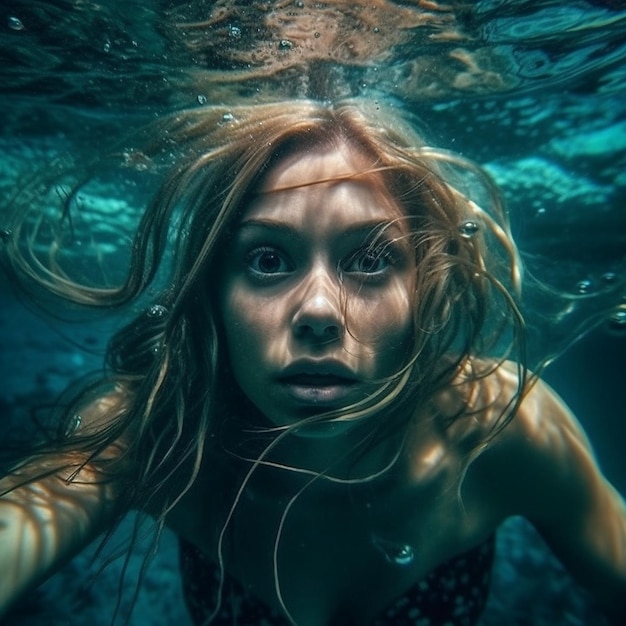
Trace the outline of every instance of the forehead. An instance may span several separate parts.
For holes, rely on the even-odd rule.
[[[309,185],[337,179],[344,177],[355,177],[373,169],[374,164],[372,159],[365,155],[362,150],[358,149],[344,141],[340,141],[334,144],[312,146],[300,151],[296,151],[278,162],[267,174],[261,187],[261,191],[274,191],[302,185]]]
[[[386,185],[382,175],[378,173],[373,159],[345,142],[341,142],[336,145],[318,146],[294,153],[277,163],[267,174],[260,187],[257,197],[245,213],[244,219],[289,217],[290,220],[302,221],[304,226],[307,221],[327,221],[337,224],[348,224],[353,221],[389,221],[402,216],[404,212]]]

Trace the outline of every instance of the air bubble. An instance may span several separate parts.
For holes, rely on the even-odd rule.
[[[609,317],[607,321],[607,326],[610,331],[617,334],[626,334],[626,308],[620,308],[612,313]]]
[[[601,278],[602,282],[606,285],[612,285],[616,283],[618,279],[617,273],[613,272],[606,272],[602,274]]]
[[[242,32],[240,28],[236,26],[230,25],[228,34],[230,38],[237,39],[241,38],[242,34]]]
[[[126,167],[131,168],[137,171],[147,171],[153,167],[153,163],[150,157],[139,151],[133,149],[122,152],[123,159],[123,165]]]
[[[156,304],[151,306],[148,312],[148,317],[153,318],[160,318],[165,317],[168,313],[167,308],[162,305]]]
[[[376,34],[380,33],[380,29],[378,27],[374,27],[373,30],[374,33]]]
[[[463,238],[469,239],[476,235],[480,230],[480,225],[476,222],[471,220],[467,220],[461,224],[458,228],[459,232]]]
[[[110,52],[111,46],[111,45],[110,41],[106,41],[103,47],[104,52],[106,53]]]
[[[0,240],[2,243],[6,243],[11,239],[12,235],[12,231],[9,229],[1,229],[0,232]]]
[[[203,105],[207,104],[208,100],[208,98],[204,95],[200,94],[197,96],[197,100],[198,104]]]
[[[222,122],[227,123],[234,121],[234,119],[235,119],[233,114],[229,112],[222,114]]]
[[[384,556],[386,560],[390,563],[401,566],[406,566],[411,564],[414,560],[415,556],[413,547],[411,545],[394,542],[372,534],[371,539],[373,544]]]
[[[279,42],[278,46],[279,50],[283,51],[287,51],[292,49],[293,48],[293,44],[290,40],[284,39]]]
[[[298,8],[304,8],[304,2],[302,0],[298,0],[295,2],[295,6]]]
[[[320,38],[321,34],[320,33],[316,31],[315,33],[314,31],[314,37],[316,38]]]
[[[12,16],[10,16],[7,21],[8,27],[12,30],[16,31],[20,31],[25,30],[25,28],[23,24],[19,18]]]
[[[593,284],[591,280],[586,279],[578,282],[576,286],[576,292],[581,295],[590,293],[593,289]]]
[[[74,414],[70,420],[65,431],[65,436],[69,437],[73,435],[77,432],[80,427],[82,423],[82,416],[79,414]]]

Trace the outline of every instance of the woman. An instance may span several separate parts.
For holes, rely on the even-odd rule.
[[[108,356],[109,376],[89,386],[67,408],[57,441],[39,445],[2,481],[0,606],[7,606],[132,508],[147,512],[180,535],[183,583],[195,623],[350,624],[476,624],[487,594],[495,529],[510,515],[524,515],[537,527],[554,551],[617,621],[626,614],[626,515],[622,499],[602,477],[580,426],[556,395],[523,367],[523,324],[514,302],[522,274],[495,190],[477,168],[459,158],[427,147],[398,115],[350,101],[332,106],[303,101],[227,110],[207,109],[182,113],[169,122],[150,154],[153,160],[183,151],[136,231],[127,281],[117,289],[83,285],[71,280],[53,251],[46,266],[32,250],[42,224],[23,215],[4,244],[9,271],[77,303],[103,307],[122,306],[144,295],[171,254],[167,287],[146,311],[111,339]],[[483,183],[492,209],[487,213],[460,191],[462,184],[476,191],[461,169]]]

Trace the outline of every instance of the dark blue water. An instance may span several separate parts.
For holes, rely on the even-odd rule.
[[[459,152],[483,165],[501,185],[525,262],[543,288],[529,290],[525,300],[533,358],[564,349],[545,375],[576,412],[588,432],[607,476],[626,494],[626,463],[621,452],[626,442],[623,395],[626,346],[626,6],[621,0],[439,2],[190,2],[162,1],[16,0],[0,6],[0,211],[5,211],[16,188],[28,189],[54,159],[89,161],[117,140],[125,150],[127,132],[158,116],[181,108],[295,97],[334,98],[362,96],[399,106],[418,115],[435,145]],[[0,406],[3,432],[29,432],[29,407],[49,401],[76,376],[97,367],[111,325],[101,320],[70,326],[46,320],[24,308],[6,284],[0,282]],[[493,595],[483,625],[576,625],[601,623],[587,599],[549,555],[531,529],[515,521],[502,532]],[[9,623],[33,626],[108,624],[116,597],[119,566],[115,562],[89,586],[88,559],[82,555],[36,593]],[[127,240],[152,182],[130,172],[104,176],[85,191],[76,263],[91,255],[90,238],[94,236],[113,279],[123,266]],[[131,623],[143,625],[188,624],[178,588],[173,540],[168,536],[147,578]],[[142,554],[131,563],[131,584]],[[127,590],[122,603],[127,607],[132,590]]]

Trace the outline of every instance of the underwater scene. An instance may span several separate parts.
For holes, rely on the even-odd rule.
[[[144,130],[157,120],[180,110],[309,99],[330,102],[355,98],[410,113],[431,145],[482,165],[500,188],[524,266],[525,284],[520,307],[526,323],[528,366],[549,363],[542,375],[571,408],[586,431],[602,471],[619,492],[626,495],[626,425],[623,394],[626,384],[626,3],[621,0],[262,0],[13,0],[0,5],[0,247],[13,236],[8,219],[16,207],[44,201],[55,212],[59,196],[72,200],[72,239],[63,262],[78,275],[113,285],[121,282],[130,257],[130,240],[162,170],[143,152]],[[113,623],[147,626],[192,626],[181,589],[176,537],[165,528],[156,549],[141,536],[129,557],[123,546],[134,529],[132,513],[102,548],[97,541],[19,603],[2,622],[8,626],[106,626]],[[91,312],[38,294],[2,275],[0,279],[0,443],[38,432],[38,415],[84,375],[100,371],[110,334],[139,309]],[[562,566],[529,523],[515,517],[500,527],[490,593],[480,626],[602,626],[607,622],[590,597]],[[427,618],[409,623],[429,626]]]

